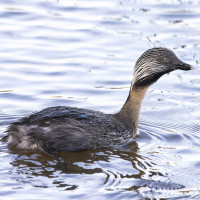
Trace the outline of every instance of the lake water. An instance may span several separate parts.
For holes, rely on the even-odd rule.
[[[5,143],[0,143],[0,199],[94,199],[194,199],[200,199],[200,70],[199,66],[200,56],[200,1],[180,0],[151,0],[122,0],[118,1],[110,0],[28,0],[1,0],[0,5],[0,105],[0,124],[1,138],[9,124],[22,117],[46,107],[59,105],[72,106],[97,110],[109,113],[113,113],[119,110],[126,99],[128,94],[135,61],[145,50],[157,46],[170,48],[177,54],[179,58],[196,67],[193,71],[177,71],[163,77],[151,87],[143,102],[139,132],[136,142],[120,150],[104,149],[71,153],[63,153],[59,158],[55,158],[38,151],[32,152],[11,152]]]

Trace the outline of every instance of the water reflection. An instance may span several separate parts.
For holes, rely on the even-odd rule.
[[[147,157],[141,156],[138,152],[139,148],[136,142],[132,142],[129,146],[122,150],[116,149],[110,149],[76,152],[68,152],[53,156],[48,155],[39,151],[37,152],[18,152],[18,153],[11,151],[14,156],[14,160],[10,163],[16,168],[14,174],[23,174],[26,176],[17,180],[21,182],[28,181],[35,177],[41,177],[49,178],[49,181],[57,187],[63,188],[65,190],[73,190],[78,188],[81,180],[77,180],[75,174],[90,175],[91,180],[93,175],[99,174],[102,181],[101,185],[107,190],[114,191],[117,189],[123,189],[129,191],[136,191],[147,187],[153,190],[161,189],[172,190],[184,188],[184,186],[179,184],[174,183],[169,180],[167,174],[159,170],[159,168],[155,162]],[[36,187],[50,187],[45,185],[41,182],[33,184]],[[158,180],[151,179],[156,176]]]

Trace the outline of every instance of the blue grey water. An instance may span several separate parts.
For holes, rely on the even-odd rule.
[[[118,111],[125,101],[128,94],[135,61],[146,50],[152,47],[159,46],[170,48],[184,61],[195,66],[195,70],[187,72],[183,71],[177,71],[163,77],[151,87],[143,103],[139,133],[135,142],[126,147],[117,150],[109,149],[104,149],[74,153],[63,153],[58,159],[40,152],[22,152],[10,151],[5,143],[0,143],[0,199],[58,199],[180,199],[200,199],[200,69],[199,65],[200,57],[200,1],[180,0],[139,0],[43,0],[0,0],[0,131],[0,136],[3,137],[6,127],[12,122],[35,111],[51,106],[61,105],[85,108],[111,113]]]

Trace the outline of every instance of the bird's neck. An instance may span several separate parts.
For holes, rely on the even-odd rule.
[[[125,103],[120,111],[116,115],[128,128],[132,133],[134,138],[136,136],[137,132],[138,125],[139,121],[140,113],[142,102],[147,91],[148,87],[144,87],[134,88],[134,87],[130,89],[130,92],[128,97]]]

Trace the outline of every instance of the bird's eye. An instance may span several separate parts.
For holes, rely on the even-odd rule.
[[[164,57],[163,60],[165,63],[168,63],[169,61],[170,60],[166,57]]]

